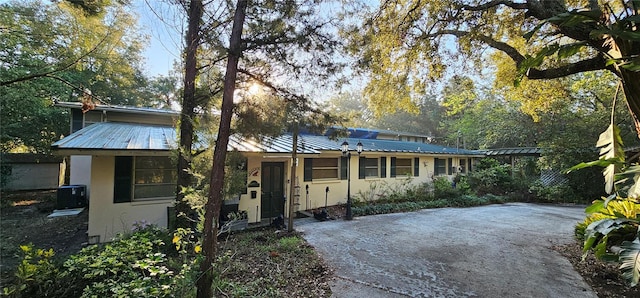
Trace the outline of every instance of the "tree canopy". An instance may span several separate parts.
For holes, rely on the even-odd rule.
[[[366,91],[378,107],[411,103],[434,80],[440,77],[453,66],[458,74],[461,67],[469,70],[482,69],[492,60],[490,54],[500,52],[499,58],[508,59],[514,71],[512,76],[500,78],[517,84],[525,77],[531,80],[561,78],[579,73],[600,70],[610,71],[622,81],[630,110],[635,119],[640,115],[640,59],[640,35],[638,23],[640,4],[636,1],[590,1],[538,0],[516,1],[503,0],[481,1],[470,0],[440,1],[411,0],[407,1],[384,1],[380,6],[365,14],[362,23],[345,31],[351,38],[353,51],[359,54],[359,65],[367,69],[371,79]],[[494,59],[492,65],[499,67],[507,65]],[[393,90],[398,96],[388,96],[389,90]]]
[[[63,134],[68,133],[68,121],[64,110],[51,108],[54,101],[76,101],[87,89],[97,100],[111,104],[146,105],[148,94],[145,88],[148,83],[141,70],[143,63],[141,52],[144,40],[136,25],[137,20],[120,1],[105,1],[89,12],[77,7],[81,2],[67,1],[47,3],[41,1],[11,2],[0,5],[0,88],[2,130],[1,141],[3,150],[14,150],[46,152],[51,144]]]

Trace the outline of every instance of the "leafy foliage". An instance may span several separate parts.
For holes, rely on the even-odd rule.
[[[636,176],[636,166],[628,167],[625,163],[625,158],[619,131],[619,129],[612,123],[607,130],[601,134],[597,144],[601,148],[599,160],[575,166],[572,170],[593,166],[600,166],[604,167],[605,188],[610,196],[594,202],[586,211],[589,215],[584,222],[576,227],[576,234],[584,236],[584,249],[585,255],[589,250],[593,250],[596,257],[606,260],[621,262],[621,269],[624,277],[632,287],[638,284],[640,273],[640,263],[638,259],[640,252],[638,229],[640,225],[638,197],[635,191],[637,179],[630,183],[625,176]]]
[[[94,97],[111,104],[143,105],[150,96],[144,92],[147,81],[141,72],[142,64],[141,51],[143,38],[138,33],[134,16],[128,12],[126,7],[115,1],[100,1],[99,7],[100,13],[87,14],[68,1],[56,1],[52,3],[33,0],[29,1],[16,1],[0,4],[0,85],[0,100],[3,107],[0,111],[1,130],[0,143],[3,151],[49,152],[49,145],[68,132],[67,111],[51,108],[54,101],[73,101],[80,97],[85,90],[90,90]]]
[[[498,195],[502,195],[510,191],[514,190],[514,180],[511,175],[511,166],[504,164],[500,164],[497,160],[486,158],[480,160],[473,171],[468,174],[468,182],[471,188],[479,194],[487,194],[489,193]]]
[[[54,261],[53,257],[56,253],[51,249],[47,250],[35,248],[32,244],[20,245],[20,247],[23,258],[17,268],[15,275],[15,284],[4,288],[3,292],[5,296],[16,297],[29,297],[50,295],[52,292],[48,289],[58,286],[55,279],[59,273],[58,264]]]
[[[491,60],[496,67],[496,90],[520,81],[522,87],[505,98],[534,99],[538,104],[528,106],[530,115],[538,109],[545,109],[557,99],[566,98],[567,93],[557,87],[564,82],[555,79],[598,70],[607,70],[622,79],[631,111],[635,118],[640,114],[637,95],[640,87],[636,63],[638,53],[637,26],[638,1],[563,1],[559,0],[539,1],[461,1],[432,1],[382,2],[378,5],[357,7],[360,23],[348,27],[342,33],[350,42],[350,49],[359,57],[358,64],[369,77],[367,93],[377,108],[385,111],[410,104],[423,95],[422,91],[433,85],[435,79],[454,73],[460,73],[460,68],[471,71],[486,69],[486,61]],[[554,80],[545,82],[530,80]],[[520,80],[525,75],[529,80]]]
[[[25,256],[22,263],[25,270],[18,270],[18,283],[12,288],[4,291],[15,297],[51,296],[60,297],[172,297],[182,296],[191,290],[186,286],[189,281],[192,263],[188,262],[175,266],[170,262],[167,254],[172,252],[173,248],[166,245],[169,237],[165,231],[151,225],[142,225],[128,235],[124,235],[110,243],[103,245],[94,245],[84,248],[77,254],[71,256],[62,264],[51,263],[52,250],[36,250],[29,246],[24,246]]]

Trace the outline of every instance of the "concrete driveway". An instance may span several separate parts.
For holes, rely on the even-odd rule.
[[[416,212],[360,217],[350,221],[340,220],[321,222],[307,220],[296,222],[296,230],[303,232],[305,238],[335,270],[335,277],[331,285],[335,297],[504,297],[597,297],[567,260],[549,247],[555,244],[562,244],[572,242],[574,225],[584,218],[583,207],[563,207],[518,203],[467,208],[449,208],[424,210]]]

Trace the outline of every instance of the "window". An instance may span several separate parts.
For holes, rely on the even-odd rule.
[[[169,157],[135,157],[134,188],[134,200],[140,199],[161,198],[171,198],[175,197],[176,183],[177,177],[176,172],[176,168],[171,161]]]
[[[317,158],[313,160],[312,173],[312,180],[319,179],[339,179],[339,167],[338,158]]]
[[[376,158],[370,158],[360,157],[359,160],[359,179],[362,179],[370,177],[379,177],[379,172],[378,170],[379,166],[378,159]]]
[[[96,123],[102,122],[102,113],[101,113],[98,111],[90,111],[84,114],[84,123],[83,127],[86,127]]]
[[[348,162],[347,158],[343,157],[344,158],[304,158],[304,181],[311,181],[319,179],[346,179],[347,163]],[[342,160],[341,162],[338,160]]]
[[[177,174],[176,176],[176,168],[169,157],[141,157],[117,156],[115,160],[114,203],[129,202],[139,200],[175,198]]]
[[[436,158],[434,160],[434,173],[436,176],[441,175],[445,175],[446,173],[447,168],[446,163],[446,159],[442,159]]]
[[[398,158],[392,157],[391,164],[391,177],[402,176],[408,176],[412,175],[412,160],[409,158]]]

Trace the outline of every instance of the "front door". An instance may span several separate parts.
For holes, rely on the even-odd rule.
[[[284,162],[262,162],[261,183],[261,216],[263,219],[276,217],[280,215],[284,215],[284,207],[285,203],[284,192]]]

